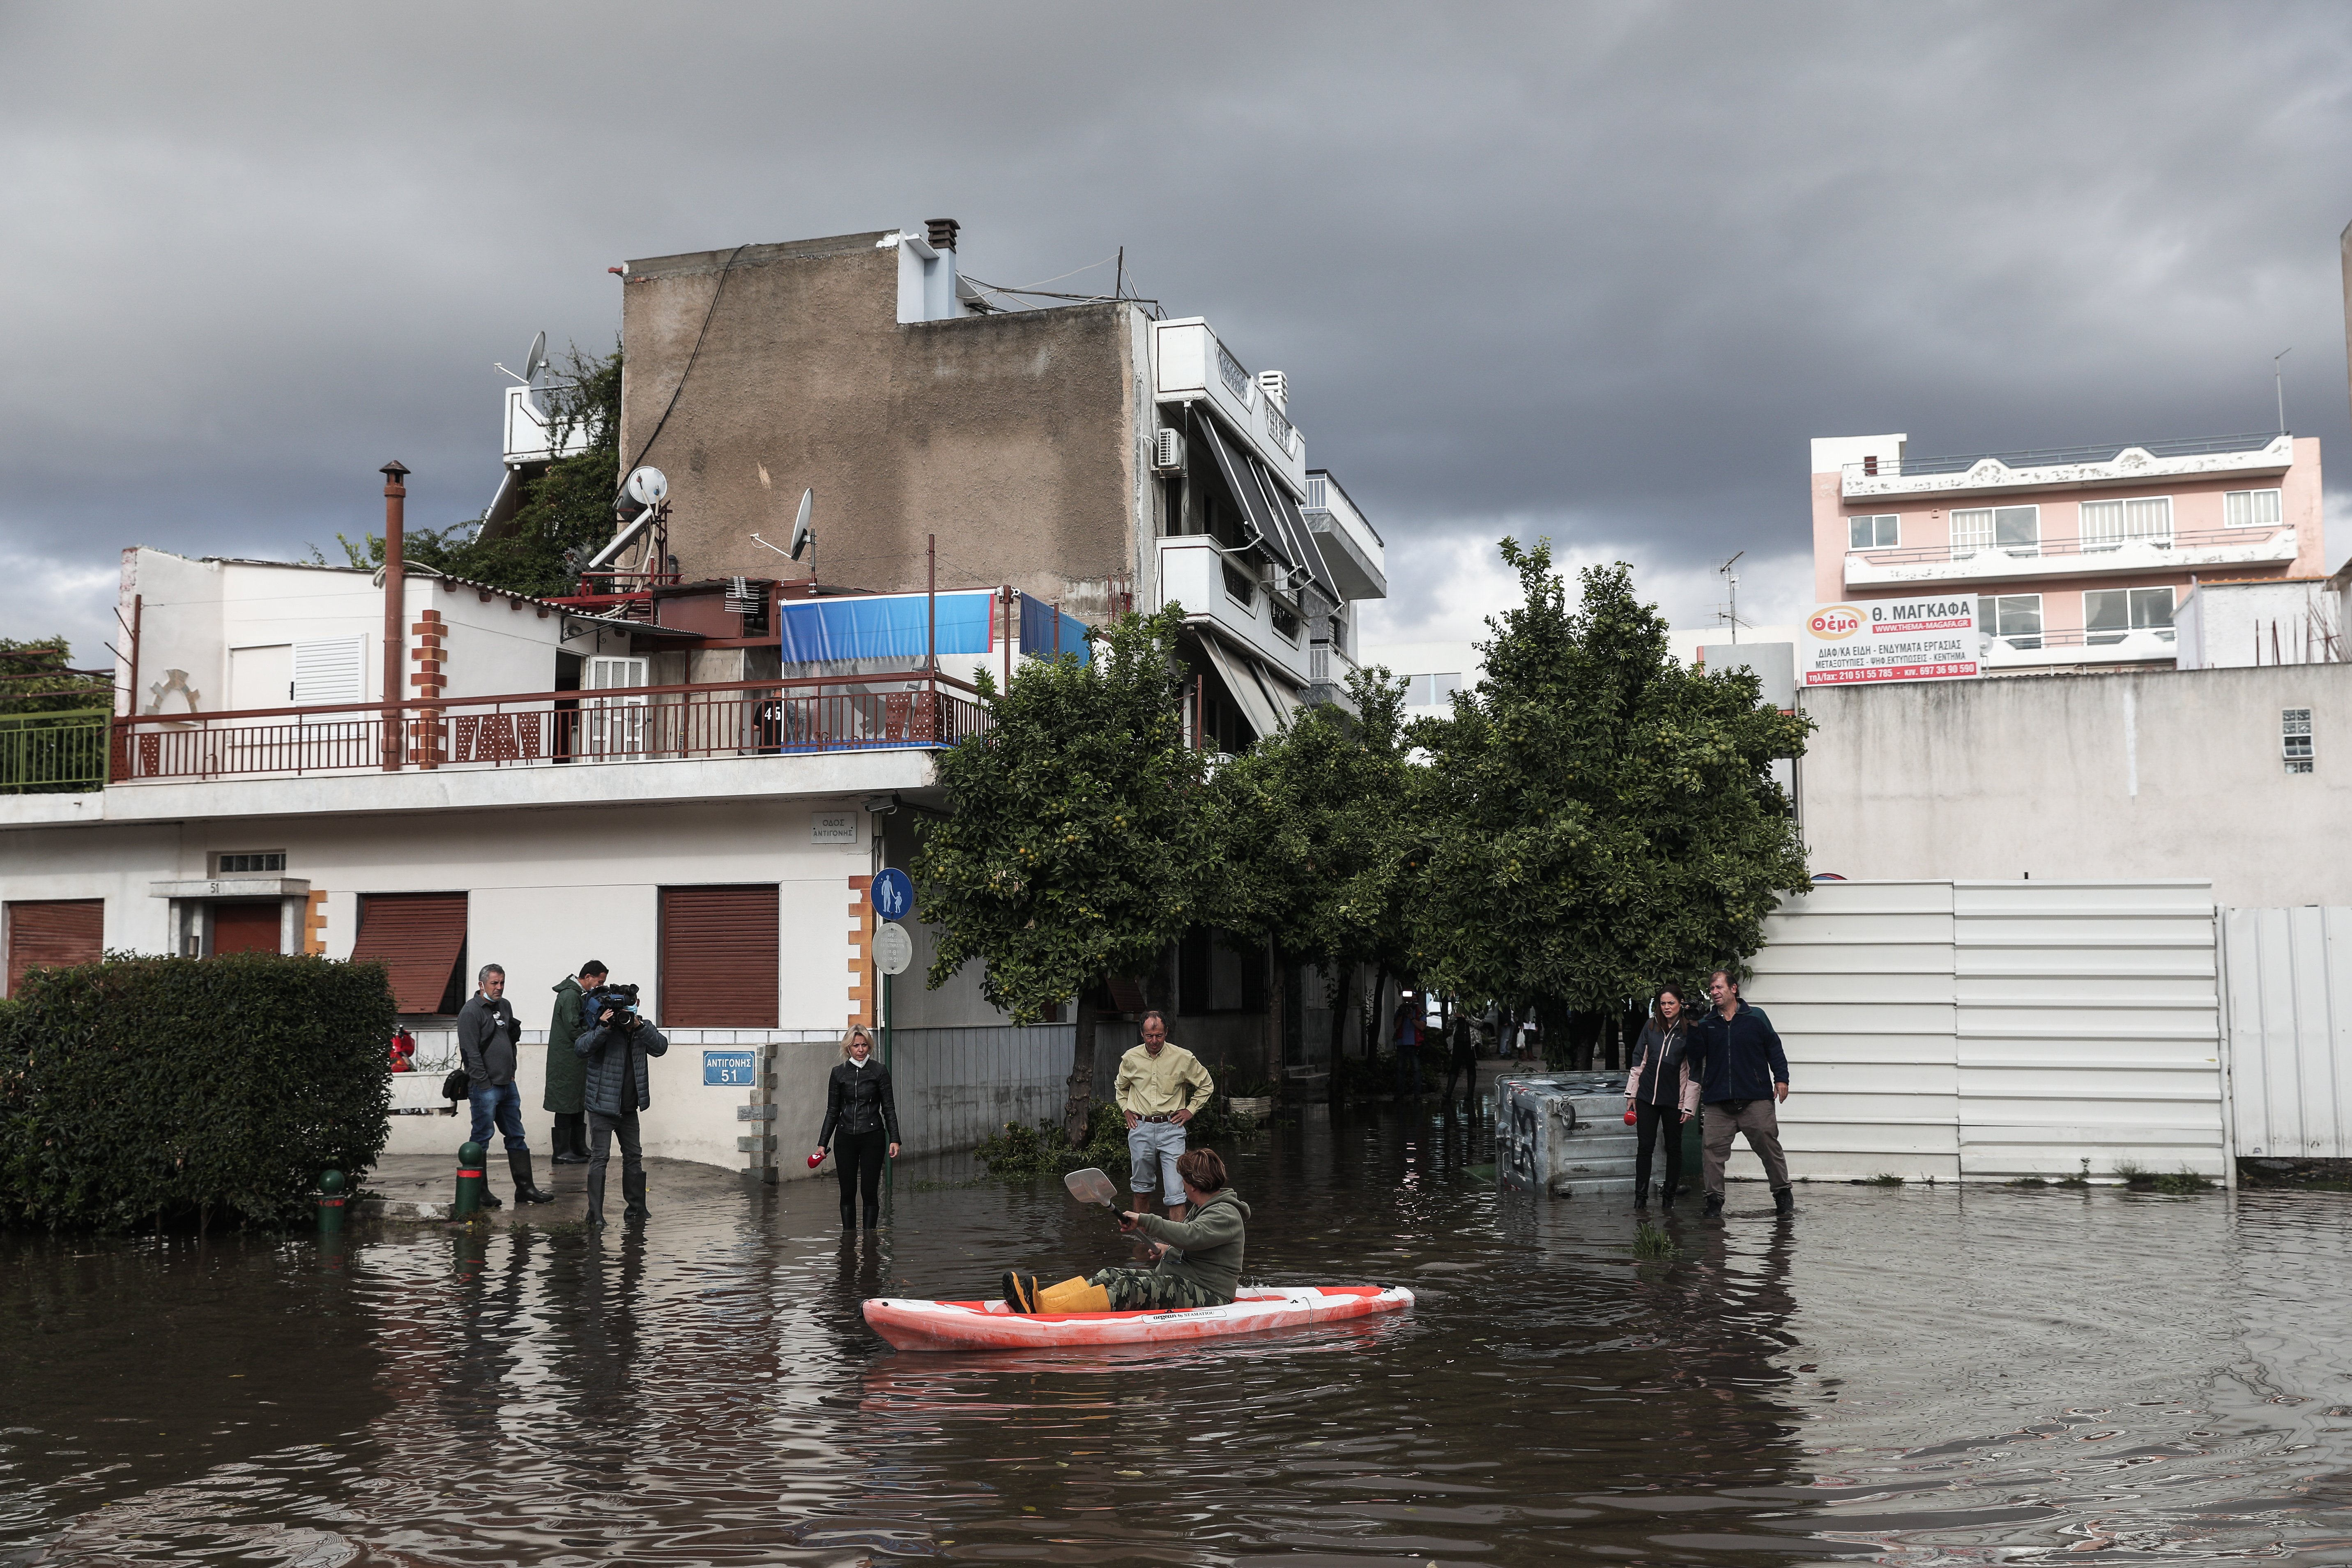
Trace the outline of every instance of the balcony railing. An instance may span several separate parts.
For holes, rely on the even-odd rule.
[[[1964,473],[1990,458],[2011,469],[2115,462],[2126,450],[2139,450],[2157,459],[2229,453],[2258,454],[2267,450],[2279,437],[2277,433],[2257,434],[2095,445],[1926,458],[1880,456],[1843,466],[1849,477],[1909,477]]]
[[[0,794],[72,793],[100,789],[106,782],[108,712],[93,710],[0,716]]]
[[[2132,548],[2197,550],[2280,543],[2290,557],[2294,553],[2294,530],[2270,525],[2083,539],[2056,539],[2030,543],[1965,542],[1893,549],[1850,551],[1848,560],[1860,559],[1874,566],[1979,562],[1996,573],[2003,561],[2023,561],[2082,555],[2097,556]]]
[[[951,678],[918,673],[667,686],[197,714],[145,715],[113,721],[108,778],[114,784],[404,770],[483,769],[944,747],[985,731],[991,724],[973,688]]]

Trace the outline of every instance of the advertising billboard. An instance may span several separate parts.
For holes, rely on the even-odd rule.
[[[1976,600],[1970,594],[1885,600],[1849,602],[1816,606],[1800,627],[1798,678],[1802,687],[1978,678],[1980,672]]]

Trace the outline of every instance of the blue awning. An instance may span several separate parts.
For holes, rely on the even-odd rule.
[[[1044,601],[1024,592],[1020,600],[1021,652],[1023,656],[1049,658],[1064,654],[1074,654],[1081,665],[1092,662],[1087,624],[1076,617],[1061,613]]]
[[[781,605],[780,655],[785,664],[901,658],[923,661],[933,599],[919,594],[788,601]],[[936,595],[937,655],[987,655],[991,648],[992,593],[983,590]]]

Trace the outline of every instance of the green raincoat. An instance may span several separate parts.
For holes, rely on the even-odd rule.
[[[583,1008],[584,992],[576,977],[568,976],[553,988],[556,998],[550,1024],[543,1110],[560,1115],[583,1115],[583,1099],[586,1065],[572,1046],[584,1026]]]

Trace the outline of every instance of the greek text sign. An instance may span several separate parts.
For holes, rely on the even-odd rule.
[[[1967,595],[1895,600],[1850,602],[1816,606],[1801,626],[1798,649],[1800,682],[1803,687],[1976,678],[1980,673],[1975,597]]]
[[[752,1086],[755,1082],[755,1053],[746,1050],[704,1050],[703,1055],[703,1081],[706,1086]]]

